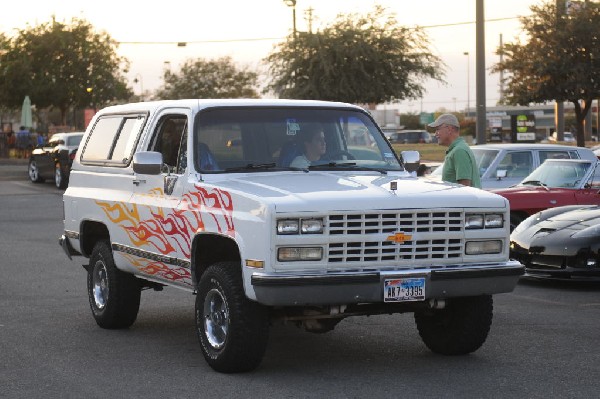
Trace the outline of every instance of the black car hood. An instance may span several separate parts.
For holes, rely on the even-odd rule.
[[[562,213],[549,218],[532,227],[536,227],[536,230],[543,229],[552,230],[569,228],[567,229],[574,231],[579,231],[594,225],[600,224],[600,207],[596,206],[594,207],[584,208]]]

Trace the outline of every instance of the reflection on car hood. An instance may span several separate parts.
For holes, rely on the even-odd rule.
[[[305,210],[313,206],[316,211],[338,210],[391,209],[412,208],[416,209],[445,207],[452,208],[487,207],[504,209],[508,204],[507,200],[500,196],[478,189],[457,185],[427,181],[400,174],[345,173],[322,171],[312,171],[308,173],[299,172],[281,173],[261,173],[243,174],[233,180],[230,174],[227,180],[215,181],[219,186],[232,192],[251,193],[264,202],[274,204],[278,211],[292,211],[300,209]],[[392,190],[392,181],[397,185],[397,190]],[[207,183],[209,176],[205,176]]]

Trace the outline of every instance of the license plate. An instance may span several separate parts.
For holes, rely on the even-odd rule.
[[[406,278],[404,279],[389,279],[384,281],[384,302],[420,301],[425,299],[425,278]]]

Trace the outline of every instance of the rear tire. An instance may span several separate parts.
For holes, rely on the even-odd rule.
[[[140,304],[141,288],[140,281],[131,274],[122,272],[116,268],[109,242],[104,240],[96,243],[92,252],[88,269],[87,284],[89,301],[93,316],[100,327],[108,329],[120,329],[130,327],[136,320]]]
[[[493,301],[491,295],[484,295],[476,297],[465,297],[448,299],[445,309],[416,312],[414,316],[419,333],[426,346],[433,352],[445,355],[464,355],[475,351],[481,347],[485,341],[489,332],[493,315]]]
[[[203,354],[208,364],[217,372],[230,373],[249,371],[255,369],[261,362],[267,345],[269,328],[267,308],[246,298],[242,281],[239,262],[222,262],[210,266],[203,275],[199,283],[196,299],[196,327]]]

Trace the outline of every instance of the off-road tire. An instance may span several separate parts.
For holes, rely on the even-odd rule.
[[[435,353],[446,355],[464,355],[475,351],[483,345],[489,332],[493,315],[493,301],[491,295],[484,295],[475,297],[465,297],[448,299],[444,309],[423,311],[414,313],[415,320],[420,336],[427,347]]]
[[[88,269],[87,284],[89,301],[93,316],[100,327],[108,329],[121,329],[130,327],[136,320],[140,304],[141,288],[140,281],[131,274],[120,271],[116,268],[109,242],[104,240],[96,242],[91,255]]]
[[[267,308],[245,297],[239,263],[233,262],[221,262],[210,266],[203,275],[198,285],[196,300],[196,328],[203,354],[208,364],[216,371],[226,373],[232,373],[249,371],[258,367],[264,355],[268,341],[269,323]]]

